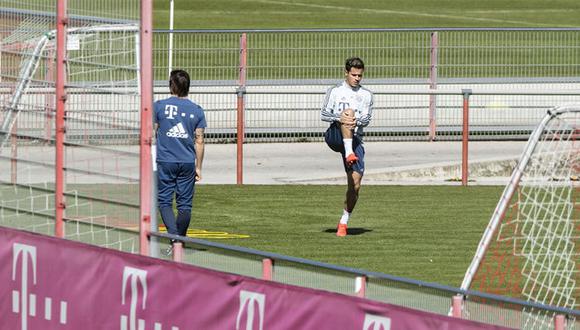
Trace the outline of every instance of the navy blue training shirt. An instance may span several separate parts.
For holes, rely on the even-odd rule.
[[[196,128],[205,128],[207,126],[203,109],[189,99],[173,96],[166,99],[156,101],[154,105],[155,113],[155,119],[158,124],[157,137],[157,161],[161,162],[182,163],[195,163],[196,156],[194,146]]]

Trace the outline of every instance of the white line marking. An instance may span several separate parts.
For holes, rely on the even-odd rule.
[[[269,4],[273,4],[305,7],[334,10],[346,10],[350,12],[376,13],[392,14],[423,17],[444,18],[465,21],[476,21],[500,23],[508,23],[512,24],[540,26],[558,27],[562,25],[549,24],[545,24],[534,22],[511,20],[466,16],[462,15],[460,16],[444,14],[435,14],[416,12],[401,11],[381,9],[375,9],[338,6],[314,4],[297,2],[291,2],[275,0],[240,0],[243,2],[252,2]]]
[[[474,13],[477,14],[499,14],[520,13],[543,13],[547,12],[556,13],[564,12],[565,13],[573,12],[576,10],[566,8],[563,8],[559,9],[529,9],[501,10],[466,10],[465,12],[472,14]]]

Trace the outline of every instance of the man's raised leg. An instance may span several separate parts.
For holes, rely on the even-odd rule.
[[[353,150],[354,121],[355,115],[353,109],[345,109],[341,116],[345,117],[349,119],[350,123],[346,124],[341,122],[340,126],[343,139],[343,142],[345,150],[345,158],[348,165],[351,165],[357,161],[358,159]]]

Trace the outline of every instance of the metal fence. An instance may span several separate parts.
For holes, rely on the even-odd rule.
[[[238,111],[244,112],[245,142],[275,142],[320,141],[325,125],[319,121],[319,110],[327,88],[342,80],[344,58],[354,55],[361,56],[368,64],[363,83],[375,93],[374,119],[367,131],[372,140],[456,140],[460,138],[458,126],[461,122],[462,90],[472,89],[470,139],[525,139],[545,110],[558,105],[580,102],[580,29],[422,29],[396,30],[375,29],[371,30],[271,30],[247,31],[155,30],[153,56],[156,99],[168,96],[167,84],[169,56],[173,67],[188,70],[194,79],[190,97],[206,109],[209,125],[207,133],[209,143],[233,143],[238,136]],[[137,59],[135,36],[126,20],[73,16],[77,30],[71,29],[69,36],[70,100],[68,108],[68,141],[100,145],[137,144],[139,115],[136,104],[136,78],[134,69]],[[6,101],[19,103],[19,127],[52,139],[50,122],[54,100],[47,83],[54,79],[54,68],[50,63],[55,51],[50,36],[52,15],[13,10],[5,12],[5,23],[1,61],[3,69],[1,78],[5,88],[1,91]],[[27,92],[15,99],[11,95],[11,83],[31,73],[30,81],[21,79]],[[26,71],[21,63],[24,56],[35,60],[36,69]],[[85,27],[102,26],[97,37]],[[244,107],[238,110],[238,98],[242,94]],[[117,30],[105,28],[114,22]],[[15,28],[8,24],[20,21]],[[123,32],[119,26],[128,26]]]
[[[255,31],[157,30],[155,36],[154,62],[158,97],[166,97],[165,79],[170,71],[166,64],[189,71],[194,81],[191,97],[206,109],[210,125],[207,131],[210,142],[234,142],[237,134],[236,110],[244,113],[244,142],[320,141],[325,125],[319,121],[319,111],[325,90],[342,79],[344,58],[355,55],[362,57],[367,63],[364,84],[375,93],[375,118],[367,131],[373,140],[454,140],[460,138],[462,91],[470,88],[476,97],[471,100],[470,139],[525,139],[545,110],[560,104],[579,102],[580,52],[579,29],[376,29],[336,30],[259,30]],[[243,95],[244,107],[238,110],[235,95]]]
[[[398,141],[461,140],[463,119],[463,86],[456,85],[445,89],[433,90],[421,88],[375,86],[375,104],[372,123],[365,131],[365,141]],[[244,142],[322,142],[322,134],[329,125],[320,120],[320,109],[326,86],[310,86],[308,90],[290,87],[283,89],[248,87],[244,94]],[[527,139],[528,135],[552,104],[574,103],[580,101],[580,93],[576,90],[544,90],[532,89],[528,86],[517,91],[494,89],[485,89],[475,85],[465,85],[469,88],[470,102],[469,114],[470,140],[498,140]],[[238,110],[232,107],[236,101],[235,91],[225,92],[201,92],[196,87],[190,97],[205,107],[209,126],[206,130],[206,135],[211,142],[222,143],[235,142],[237,135],[236,115]],[[430,101],[433,97],[437,99],[437,107],[434,112],[430,112]],[[161,92],[156,96],[161,98],[168,95]]]
[[[139,153],[127,151],[127,145],[111,145],[99,148],[101,141],[121,140],[139,130],[140,123],[133,115],[139,114],[138,65],[139,1],[133,0],[92,2],[88,1],[72,1],[65,12],[57,16],[55,2],[46,0],[22,1],[1,0],[0,17],[0,151],[0,223],[47,234],[54,234],[56,212],[66,209],[64,218],[66,237],[94,243],[127,251],[137,251],[137,241],[117,228],[138,227],[139,211]],[[60,47],[62,54],[66,53],[65,86],[67,93],[57,98],[57,77],[60,67],[58,57],[58,30],[62,25],[68,36],[64,47]],[[65,103],[63,114],[59,127],[56,119],[59,101]],[[59,131],[66,135],[66,141],[58,143],[56,137]],[[61,186],[64,191],[56,193]]]
[[[420,281],[379,273],[339,266],[241,247],[237,247],[198,239],[186,238],[168,234],[152,233],[151,240],[161,240],[164,245],[169,244],[169,239],[174,239],[186,243],[187,249],[176,244],[172,256],[160,255],[163,257],[220,271],[231,272],[247,276],[294,285],[319,289],[350,295],[354,295],[401,306],[443,315],[451,315],[475,321],[506,327],[522,329],[576,329],[580,327],[576,320],[580,315],[580,311],[544,305],[512,298],[475,291],[464,290],[434,283]]]
[[[154,69],[158,98],[165,96],[168,71],[168,40],[173,34],[175,48],[171,50],[173,66],[188,70],[196,82],[191,94],[207,111],[210,127],[207,131],[213,142],[228,142],[237,137],[237,102],[241,96],[245,102],[246,141],[287,141],[319,139],[324,126],[317,118],[325,87],[342,79],[342,65],[345,58],[354,55],[363,56],[368,66],[366,81],[377,95],[375,119],[368,135],[373,139],[433,139],[429,121],[437,117],[436,138],[456,137],[463,97],[462,89],[471,88],[473,97],[474,124],[497,130],[505,125],[512,132],[526,132],[539,114],[534,111],[577,99],[580,53],[579,29],[526,30],[424,30],[195,31],[156,31],[154,42]],[[55,200],[55,185],[66,183],[66,237],[121,250],[136,252],[139,211],[139,154],[128,150],[127,145],[137,144],[139,129],[138,1],[71,1],[67,51],[67,90],[65,162],[65,178],[55,179],[54,139],[56,105],[55,82],[54,1],[44,0],[23,2],[3,0],[0,12],[1,109],[0,182],[0,224],[48,234],[53,233],[55,208],[65,208]],[[320,275],[316,265],[285,266],[281,261],[279,276],[285,282],[333,289],[326,280],[334,275]],[[395,279],[378,276],[386,282],[370,298],[384,297],[394,290],[421,292],[414,299],[420,302],[426,297],[419,286]],[[228,267],[230,259],[222,254],[208,257],[207,262]],[[435,292],[436,310],[443,308],[444,293]],[[521,93],[524,88],[566,92]],[[480,89],[503,89],[495,94],[475,93]],[[429,309],[414,302],[410,307]],[[291,269],[310,268],[304,272]]]
[[[172,57],[173,67],[188,70],[194,79],[203,81],[204,85],[214,83],[218,85],[235,83],[239,78],[240,69],[245,70],[248,85],[269,85],[281,81],[288,85],[302,85],[306,81],[313,83],[341,78],[344,59],[355,55],[364,59],[368,66],[365,74],[367,80],[388,84],[399,83],[439,84],[462,80],[471,82],[488,80],[492,82],[577,82],[580,75],[580,29],[529,29],[331,29],[293,30],[253,30],[249,31],[233,30],[155,30],[155,79],[165,80],[168,73],[168,56]],[[244,52],[247,57],[244,64],[239,59]],[[169,48],[171,38],[173,47]]]
[[[166,67],[170,56],[173,67],[188,70],[195,81],[191,97],[206,109],[210,125],[207,131],[210,142],[235,142],[238,110],[244,112],[244,142],[271,142],[320,141],[325,125],[319,121],[319,112],[325,89],[341,80],[344,59],[353,55],[361,56],[367,63],[364,83],[376,94],[374,119],[368,130],[370,140],[460,140],[462,90],[471,89],[473,93],[470,118],[470,139],[494,140],[525,139],[547,108],[580,101],[580,29],[406,29],[338,30],[183,31],[156,31],[154,57],[158,97],[166,96],[164,79],[171,68]],[[235,96],[242,92],[245,108],[238,109]],[[172,38],[173,49],[167,48]]]

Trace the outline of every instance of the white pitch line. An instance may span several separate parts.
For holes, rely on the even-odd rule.
[[[203,11],[187,12],[186,14],[188,17],[193,16],[197,16],[202,17],[210,15],[215,16],[238,15],[240,14],[240,11],[215,10],[209,11]],[[280,15],[284,14],[299,15],[305,15],[304,11],[292,11],[272,10],[267,11],[262,12],[266,14]]]
[[[347,10],[352,12],[357,11],[367,13],[379,13],[403,15],[414,16],[440,18],[444,18],[456,20],[491,22],[502,23],[519,24],[550,27],[565,27],[560,25],[538,23],[525,21],[507,20],[488,18],[465,16],[461,16],[442,14],[433,14],[417,12],[397,11],[393,10],[377,9],[359,8],[339,6],[325,5],[313,4],[296,2],[292,2],[273,0],[241,0],[244,2],[253,2],[269,4],[273,4],[295,6],[324,9],[337,10]]]
[[[543,13],[548,12],[555,13],[562,12],[569,13],[575,11],[577,11],[573,9],[563,8],[559,9],[525,9],[503,10],[466,10],[465,12],[472,14],[474,13],[481,14],[495,14],[516,13]]]

